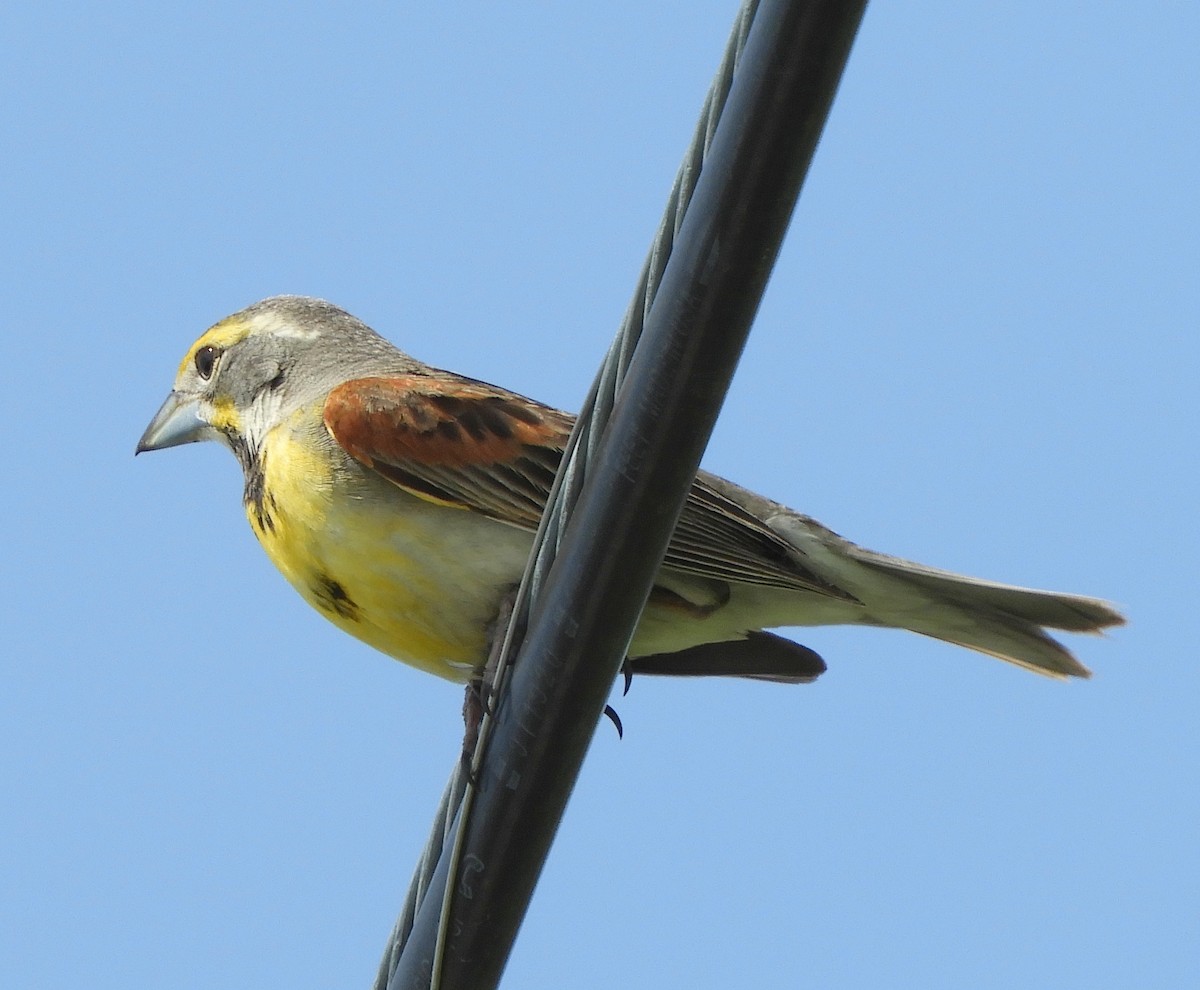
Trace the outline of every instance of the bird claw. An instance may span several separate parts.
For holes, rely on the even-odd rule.
[[[603,714],[611,720],[618,734],[618,739],[623,739],[623,725],[619,716],[611,705],[606,705]]]

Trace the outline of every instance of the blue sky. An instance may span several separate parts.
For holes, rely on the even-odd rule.
[[[795,634],[827,657],[831,670],[815,687],[640,680],[618,705],[627,735],[599,731],[505,977],[510,987],[1180,987],[1200,977],[1197,749],[1197,266],[1197,9],[1186,4],[932,4],[875,4],[867,13],[828,127],[705,465],[801,509],[867,546],[995,579],[1102,595],[1128,609],[1130,627],[1073,644],[1097,676],[1064,686],[911,634],[833,628]],[[300,292],[334,299],[420,358],[575,408],[618,322],[733,18],[733,3],[688,2],[559,6],[387,4],[7,5],[1,15],[0,101],[5,453],[0,790],[0,985],[15,987],[368,986],[460,740],[460,689],[383,659],[311,613],[261,554],[241,514],[237,464],[216,446],[131,457],[188,344],[211,322],[269,293]]]

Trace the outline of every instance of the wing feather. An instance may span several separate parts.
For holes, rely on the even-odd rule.
[[[418,496],[483,513],[498,520],[527,529],[536,528],[572,423],[571,417],[513,394],[465,378],[412,375],[351,380],[332,390],[324,406],[324,421],[333,438],[354,458],[392,482]]]
[[[435,375],[406,375],[355,379],[333,389],[324,405],[324,422],[331,435],[352,457],[391,482],[421,498],[481,513],[507,524],[535,531],[575,418],[521,396],[474,380],[440,372]],[[663,564],[673,570],[726,581],[810,591],[847,600],[854,598],[824,581],[805,565],[799,551],[754,515],[707,482],[703,473],[693,485]]]

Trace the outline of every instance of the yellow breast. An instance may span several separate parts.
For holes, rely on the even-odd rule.
[[[495,617],[502,597],[518,580],[531,542],[528,534],[466,511],[429,504],[386,482],[345,455],[329,437],[317,415],[299,415],[269,432],[260,452],[261,492],[246,505],[250,525],[272,561],[307,601],[340,628],[390,656],[448,679],[463,681],[486,660],[488,627]]]

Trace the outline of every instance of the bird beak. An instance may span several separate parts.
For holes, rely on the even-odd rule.
[[[158,450],[180,445],[214,438],[216,434],[210,424],[199,416],[199,398],[186,396],[177,391],[172,391],[144,432],[137,445],[135,453]]]

